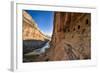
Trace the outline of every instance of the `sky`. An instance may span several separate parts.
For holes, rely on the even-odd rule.
[[[43,11],[29,10],[24,10],[27,11],[29,15],[31,15],[33,19],[37,24],[37,25],[42,32],[46,35],[52,36],[53,28],[53,22],[54,16],[54,12],[50,11]]]

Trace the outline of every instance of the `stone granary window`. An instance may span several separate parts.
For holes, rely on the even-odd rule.
[[[86,24],[88,24],[88,19],[86,19]]]
[[[80,29],[80,25],[78,25],[78,29]]]

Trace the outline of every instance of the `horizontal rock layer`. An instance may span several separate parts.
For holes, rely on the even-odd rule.
[[[36,23],[29,14],[25,11],[23,11],[23,32],[22,30],[23,34],[23,40],[40,40],[44,41],[45,40],[49,38],[43,34],[38,27]]]

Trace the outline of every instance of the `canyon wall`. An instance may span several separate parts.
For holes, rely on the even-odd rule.
[[[23,35],[23,40],[40,40],[44,41],[45,40],[49,38],[43,34],[38,27],[36,23],[29,14],[25,11],[23,11],[23,27],[22,31]]]
[[[55,12],[54,17],[54,28],[52,38],[50,45],[51,45],[50,50],[49,48],[47,52],[46,56],[47,54],[46,60],[54,61],[59,60],[72,60],[87,59],[91,59],[91,14],[89,13],[75,13],[71,12],[73,13],[69,12]]]

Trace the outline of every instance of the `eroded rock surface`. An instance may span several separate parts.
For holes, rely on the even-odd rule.
[[[66,12],[68,13],[64,12],[55,12],[54,17],[54,27],[52,39],[50,44],[51,46],[51,48],[47,51],[46,58],[51,61],[62,60],[71,60],[86,59],[90,59],[91,57],[91,14],[89,13],[74,13]]]

